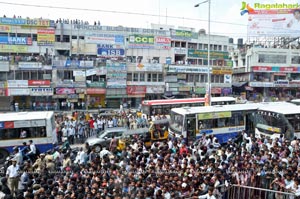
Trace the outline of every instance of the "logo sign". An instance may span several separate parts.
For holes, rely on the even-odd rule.
[[[115,56],[124,56],[125,54],[125,50],[123,49],[106,48],[105,48],[98,48],[97,53],[98,56],[110,56],[108,57]]]
[[[32,40],[31,38],[23,37],[12,37],[0,36],[0,44],[4,44],[17,45],[32,45]]]
[[[140,44],[154,44],[154,36],[150,36],[138,35],[131,35],[129,38],[129,43]]]
[[[264,9],[264,10],[277,9],[298,9],[300,8],[300,4],[298,3],[275,3],[271,4],[255,3],[254,4],[253,8],[248,4],[244,1],[243,0],[240,14],[243,15],[247,13],[251,14],[255,12],[255,10]]]
[[[192,36],[192,32],[190,31],[180,30],[176,30],[172,29],[170,33],[171,33],[171,37],[175,39],[184,40],[191,40]]]

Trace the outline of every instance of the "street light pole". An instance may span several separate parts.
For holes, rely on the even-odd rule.
[[[207,58],[208,62],[207,69],[208,67],[207,77],[206,94],[206,100],[207,105],[211,106],[211,74],[210,57],[210,16],[211,4],[211,0],[207,0],[202,2],[201,2],[195,5],[194,7],[199,7],[199,5],[206,3],[208,3],[208,50],[207,48],[208,52],[206,53],[208,53]]]

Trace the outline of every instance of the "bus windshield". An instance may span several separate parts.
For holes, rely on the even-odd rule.
[[[183,130],[183,127],[184,115],[181,115],[174,112],[171,112],[170,128],[172,132],[176,133],[177,135],[181,135]]]

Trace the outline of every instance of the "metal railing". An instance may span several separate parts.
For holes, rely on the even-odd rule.
[[[224,193],[223,194],[222,199],[273,199],[277,198],[284,199],[296,199],[295,193],[287,192],[276,191],[271,189],[268,189],[253,187],[241,185],[230,185],[229,189]]]

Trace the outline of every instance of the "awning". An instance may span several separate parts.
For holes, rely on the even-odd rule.
[[[231,86],[237,87],[241,87],[248,83],[249,82],[235,82],[231,84],[233,85]]]

